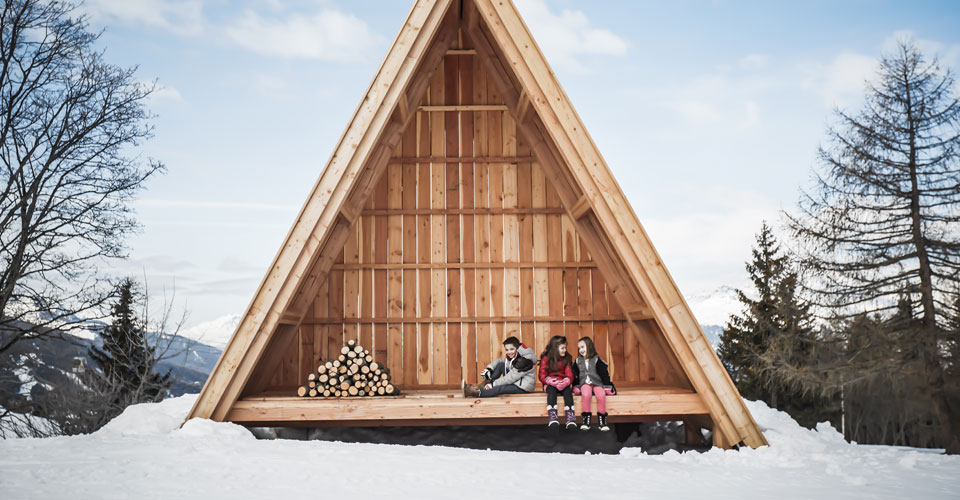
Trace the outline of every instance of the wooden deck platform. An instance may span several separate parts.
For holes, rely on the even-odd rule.
[[[267,425],[330,426],[410,426],[451,425],[507,425],[542,424],[546,415],[546,395],[542,392],[486,398],[463,398],[457,390],[415,390],[396,397],[356,398],[305,398],[278,396],[250,397],[236,401],[225,420],[251,426]],[[678,420],[687,415],[707,415],[708,410],[701,397],[692,391],[679,388],[658,386],[625,388],[607,399],[607,408],[611,422]],[[575,396],[576,412],[580,415],[580,396]]]

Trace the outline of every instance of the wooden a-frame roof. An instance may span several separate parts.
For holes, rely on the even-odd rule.
[[[652,244],[596,146],[512,2],[502,0],[417,0],[247,309],[188,416],[224,420],[273,337],[292,335],[310,307],[310,300],[327,275],[351,228],[409,122],[435,68],[458,36],[470,41],[536,157],[607,281],[611,292],[630,322],[652,318],[663,333],[660,339],[633,327],[641,345],[658,342],[672,352],[678,365],[709,410],[711,419],[731,444],[742,443],[755,448],[767,443]]]

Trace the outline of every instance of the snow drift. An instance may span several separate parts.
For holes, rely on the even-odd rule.
[[[0,441],[0,488],[5,499],[38,498],[50,499],[171,498],[231,499],[254,498],[298,498],[317,495],[410,498],[489,498],[501,495],[510,484],[528,493],[545,488],[555,498],[699,498],[956,498],[960,488],[960,457],[945,456],[934,450],[849,444],[827,423],[812,430],[803,428],[787,415],[756,401],[747,404],[772,446],[756,449],[680,453],[673,451],[655,457],[635,448],[626,448],[618,455],[581,455],[487,451],[440,447],[361,444],[315,441],[255,440],[243,426],[197,419],[179,427],[197,396],[188,395],[158,403],[132,406],[98,432],[87,436]]]

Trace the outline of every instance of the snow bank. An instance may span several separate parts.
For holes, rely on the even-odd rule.
[[[535,488],[548,488],[550,498],[806,498],[956,498],[960,488],[960,457],[941,456],[937,451],[883,446],[867,446],[845,443],[837,431],[824,423],[812,430],[802,428],[787,415],[751,401],[747,404],[772,446],[762,448],[648,455],[637,449],[624,449],[620,455],[582,455],[488,451],[425,446],[409,446],[312,441],[254,440],[246,429],[233,424],[195,419],[180,427],[196,396],[185,396],[155,404],[135,405],[94,435],[48,439],[20,439],[0,441],[0,489],[4,500],[34,498],[55,499],[195,498],[199,499],[292,498],[352,496],[403,498],[490,498],[504,495],[505,487],[516,486],[528,492]]]
[[[119,415],[94,434],[102,436],[133,436],[166,435],[179,428],[197,398],[198,394],[189,394],[178,397],[167,399],[158,403],[146,403],[129,406]]]

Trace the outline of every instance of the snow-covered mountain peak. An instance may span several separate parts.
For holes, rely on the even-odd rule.
[[[180,336],[196,340],[208,345],[223,349],[235,330],[241,319],[241,315],[237,314],[232,314],[223,316],[204,322],[199,323],[189,328],[184,329],[178,332]]]

